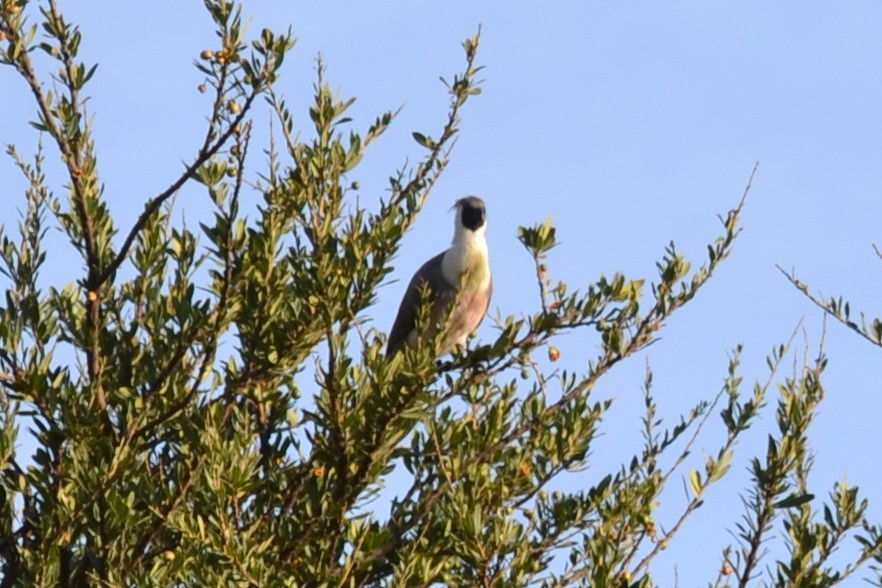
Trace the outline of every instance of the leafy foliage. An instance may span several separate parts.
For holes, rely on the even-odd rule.
[[[655,343],[666,321],[702,289],[734,246],[744,199],[721,220],[721,232],[697,269],[670,243],[652,280],[604,275],[581,292],[552,279],[545,254],[558,243],[551,221],[520,228],[518,237],[534,261],[539,297],[535,313],[500,318],[497,338],[438,364],[427,348],[383,357],[383,334],[362,326],[400,243],[448,163],[464,106],[479,93],[478,34],[464,41],[465,65],[446,85],[451,100],[444,124],[435,134],[412,133],[423,157],[391,175],[386,197],[363,199],[355,175],[366,149],[388,129],[398,113],[384,112],[362,133],[350,129],[349,100],[332,93],[320,62],[308,129],[300,129],[275,87],[293,35],[265,30],[248,41],[240,5],[226,0],[205,0],[221,45],[202,52],[195,64],[213,98],[205,134],[193,158],[167,189],[147,200],[132,228],[119,227],[110,214],[81,93],[97,70],[79,59],[80,33],[50,0],[35,8],[25,0],[0,3],[0,62],[14,69],[36,101],[34,126],[57,153],[67,176],[59,189],[45,176],[42,147],[31,161],[8,149],[28,185],[18,230],[0,234],[0,262],[6,296],[0,308],[0,585],[481,586],[652,586],[651,563],[703,503],[706,489],[726,476],[737,443],[765,406],[786,346],[771,354],[769,380],[743,399],[739,348],[732,354],[724,386],[712,401],[701,401],[672,427],[663,428],[646,371],[643,449],[616,471],[583,473],[582,490],[548,491],[554,479],[585,467],[611,401],[592,396],[596,383],[618,364]],[[763,541],[781,518],[791,559],[777,562],[770,581],[780,585],[831,586],[882,553],[882,533],[863,518],[867,506],[854,488],[836,485],[817,522],[808,485],[807,429],[824,394],[820,378],[827,361],[822,357],[778,386],[777,432],[769,436],[767,455],[754,460],[737,546],[726,549],[718,583],[750,584],[759,572]],[[274,112],[281,139],[267,148],[269,170],[254,181],[245,181],[251,149],[251,115],[262,98]],[[83,275],[73,284],[50,283],[41,272],[51,259],[43,240],[50,226],[58,226],[83,262]],[[599,350],[582,373],[552,370],[535,357],[544,351],[552,364],[562,355],[558,336],[576,329],[595,335]],[[176,221],[170,203],[188,182],[203,185],[212,207],[211,218],[194,229]],[[670,529],[656,522],[660,494],[674,475],[685,474],[693,494]],[[701,468],[684,471],[702,430],[718,409],[726,439]],[[832,569],[827,557],[850,534],[863,546],[859,558],[843,569]],[[57,89],[48,90],[32,60],[42,53],[54,64]],[[24,425],[38,444],[34,455],[20,455],[15,447]],[[253,210],[240,210],[243,191],[255,190],[263,199]],[[394,477],[397,490],[385,501],[379,498]]]

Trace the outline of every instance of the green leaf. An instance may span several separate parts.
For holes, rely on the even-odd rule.
[[[412,135],[415,141],[422,146],[428,149],[433,149],[437,146],[434,140],[418,132],[413,132]]]
[[[690,482],[693,493],[696,498],[700,497],[702,493],[701,477],[698,471],[692,468],[689,473]]]
[[[815,497],[812,493],[804,493],[802,494],[792,494],[774,504],[774,507],[781,509],[797,507],[812,501]]]

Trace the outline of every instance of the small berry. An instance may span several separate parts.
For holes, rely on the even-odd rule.
[[[169,549],[164,551],[163,554],[164,559],[168,561],[172,561],[174,560],[176,556],[174,551]]]
[[[200,54],[200,57],[205,60],[209,60],[213,58],[214,54],[213,51],[206,49],[207,50],[203,50]]]
[[[555,346],[551,346],[548,350],[548,358],[553,362],[557,362],[560,357],[561,353],[559,349]]]
[[[207,90],[207,88],[205,84],[200,84],[197,89],[198,89],[199,92],[204,94]]]
[[[241,107],[237,101],[231,100],[228,105],[228,109],[233,115],[237,114],[241,111]]]

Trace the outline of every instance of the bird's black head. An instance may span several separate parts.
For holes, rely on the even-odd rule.
[[[483,200],[475,196],[467,196],[457,201],[456,205],[460,212],[461,223],[466,228],[473,231],[477,230],[485,224],[486,220],[486,209]]]

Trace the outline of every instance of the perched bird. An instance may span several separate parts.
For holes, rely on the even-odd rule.
[[[423,337],[431,337],[445,310],[455,303],[446,324],[447,331],[438,350],[438,356],[451,352],[459,345],[464,345],[469,334],[473,332],[482,321],[487,311],[492,291],[492,283],[485,232],[487,223],[485,204],[479,197],[469,196],[460,199],[455,203],[456,213],[454,237],[450,248],[432,258],[422,265],[411,279],[400,306],[387,343],[386,355],[391,356],[404,344],[415,346],[420,335],[416,330],[416,313],[421,300],[421,290],[424,283],[429,288],[431,304],[429,330]]]

